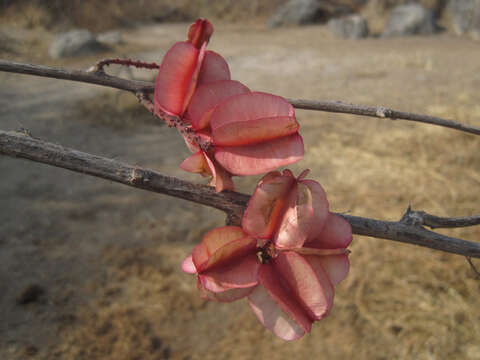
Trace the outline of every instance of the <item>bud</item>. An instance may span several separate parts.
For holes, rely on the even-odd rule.
[[[188,41],[193,44],[196,48],[200,49],[204,43],[208,43],[210,38],[213,33],[214,29],[212,24],[208,20],[204,19],[198,19],[189,27],[188,34]]]

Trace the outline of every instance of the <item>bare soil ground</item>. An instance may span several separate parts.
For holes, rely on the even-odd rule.
[[[359,359],[480,359],[480,283],[462,257],[377,239],[356,236],[351,249],[351,274],[337,289],[335,305],[330,317],[314,325],[311,334],[296,342],[284,343],[262,327],[244,300],[230,304],[206,303],[198,297],[194,278],[181,272],[180,263],[208,229],[223,224],[223,215],[211,209],[27,161],[0,157],[0,359],[299,359],[304,358]],[[473,42],[444,35],[429,38],[371,39],[360,41],[335,41],[323,27],[271,30],[260,26],[218,25],[209,47],[227,57],[234,77],[252,88],[294,98],[327,99],[385,106],[455,119],[480,126],[480,48]],[[439,215],[462,216],[480,212],[480,139],[451,130],[412,123],[315,112],[297,111],[307,151],[304,160],[292,167],[295,173],[310,167],[312,177],[324,184],[332,210],[383,219],[399,219],[408,205]],[[188,154],[182,140],[170,129],[156,124],[131,96],[89,85],[0,73],[0,129],[28,128],[34,136],[81,150],[152,168],[170,175],[202,181],[180,171],[178,165]],[[186,23],[130,29],[124,33],[127,43],[117,54],[157,61],[173,42],[185,38]],[[44,58],[46,46],[40,39],[27,49],[3,54],[11,59],[52,63]],[[443,232],[477,242],[480,238],[479,227]],[[80,68],[93,64],[97,57],[54,64]],[[255,180],[239,178],[239,191],[252,192]],[[130,77],[127,71],[111,67],[110,72]],[[152,74],[133,72],[135,77],[152,78]]]

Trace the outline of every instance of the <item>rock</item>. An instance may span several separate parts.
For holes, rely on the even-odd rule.
[[[475,40],[480,41],[480,10],[477,10],[474,24],[474,28],[472,29],[470,33],[472,38]]]
[[[476,40],[480,40],[480,1],[478,0],[477,0],[476,5],[475,11],[474,13],[472,25],[471,32],[472,37]]]
[[[271,16],[267,23],[268,26],[275,27],[286,25],[302,25],[316,23],[324,23],[334,16],[351,13],[351,10],[348,6],[336,3],[331,0],[290,0],[282,6],[278,8],[276,12]]]
[[[368,36],[368,28],[366,20],[362,16],[358,15],[352,15],[333,19],[329,21],[328,25],[333,34],[337,37],[347,39],[357,39],[364,38]]]
[[[435,33],[437,29],[434,16],[433,11],[425,9],[422,5],[415,3],[398,6],[393,9],[388,19],[382,34],[382,37],[404,36],[420,34],[421,35],[426,35]]]
[[[356,12],[362,15],[367,21],[370,35],[381,35],[389,17],[393,9],[394,8],[401,5],[411,4],[413,0],[369,0],[359,8]],[[441,17],[448,0],[414,0],[414,2],[422,5],[426,9],[432,11],[434,19],[438,19]]]
[[[160,6],[160,9],[156,11],[153,15],[153,20],[156,22],[188,22],[196,20],[193,16],[184,9],[183,10],[179,4],[175,5],[172,1],[172,4],[167,5],[163,6]]]
[[[447,7],[447,11],[452,22],[454,32],[459,35],[470,33],[475,38],[479,37],[480,33],[480,0],[450,0]]]
[[[114,46],[123,43],[123,40],[120,32],[118,31],[109,31],[97,35],[96,39],[101,43],[107,45]]]
[[[24,351],[25,355],[31,357],[35,356],[38,352],[39,350],[36,346],[32,345],[29,345],[25,347]]]
[[[93,54],[105,50],[109,47],[99,42],[88,30],[72,30],[61,35],[52,43],[49,49],[49,55],[53,58],[73,57]]]

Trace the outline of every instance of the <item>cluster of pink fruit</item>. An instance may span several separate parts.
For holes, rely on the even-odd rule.
[[[231,177],[268,173],[259,182],[244,214],[241,226],[226,226],[210,231],[183,262],[182,269],[186,272],[198,275],[197,283],[201,296],[206,299],[228,302],[247,297],[254,312],[263,325],[285,340],[297,339],[311,330],[312,322],[327,316],[333,304],[334,286],[344,279],[349,272],[348,247],[352,238],[351,227],[344,219],[329,212],[328,203],[324,190],[316,181],[305,179],[308,169],[297,178],[287,169],[281,173],[273,170],[298,161],[303,157],[304,149],[293,107],[284,98],[267,93],[253,92],[239,82],[230,79],[230,71],[225,59],[215,52],[205,50],[214,27],[207,20],[199,19],[189,28],[187,41],[176,43],[165,55],[157,77],[154,98],[155,112],[159,117],[174,116],[188,131],[183,133],[187,146],[194,153],[180,165],[184,170],[208,176],[218,192],[235,188]]]

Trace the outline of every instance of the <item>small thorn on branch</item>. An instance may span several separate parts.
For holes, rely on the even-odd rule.
[[[376,111],[376,116],[380,118],[384,118],[387,117],[387,113],[386,115],[387,109],[384,107],[378,107]]]
[[[423,216],[425,213],[422,211],[414,211],[412,210],[410,204],[402,217],[399,222],[410,226],[421,227],[424,225],[424,221]]]
[[[470,266],[473,272],[475,273],[477,281],[478,280],[480,280],[480,273],[477,269],[473,263],[471,259],[471,257],[467,256],[466,259]]]

